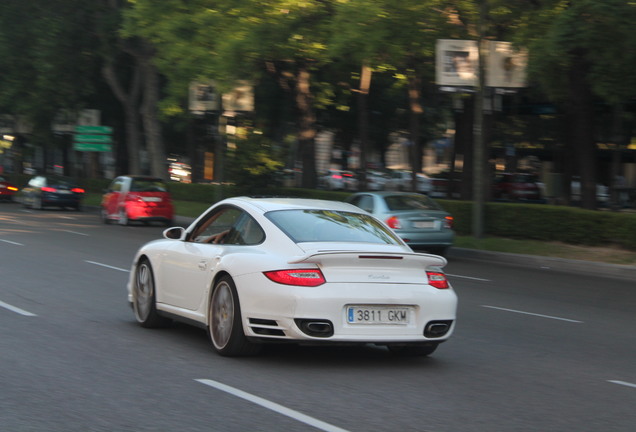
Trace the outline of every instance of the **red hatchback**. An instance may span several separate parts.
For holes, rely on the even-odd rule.
[[[122,225],[127,225],[133,221],[148,223],[154,221],[161,222],[169,226],[173,223],[174,211],[172,200],[165,182],[159,178],[147,176],[126,175],[115,178],[103,195],[101,206],[101,217],[105,224],[115,220]]]

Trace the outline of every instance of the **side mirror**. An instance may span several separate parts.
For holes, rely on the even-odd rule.
[[[182,240],[184,240],[186,231],[183,227],[172,227],[163,231],[163,237],[167,239]]]

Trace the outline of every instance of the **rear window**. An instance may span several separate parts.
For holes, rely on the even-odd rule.
[[[308,242],[358,242],[384,244],[401,244],[400,240],[387,228],[369,215],[340,211],[318,210],[281,210],[267,213],[266,217],[270,220],[291,238],[295,243]]]
[[[131,188],[131,192],[167,192],[167,185],[162,181],[158,179],[135,179],[132,183]]]
[[[413,194],[408,195],[394,195],[386,196],[385,200],[387,207],[390,211],[424,210],[442,210],[442,208],[434,201],[425,195]]]

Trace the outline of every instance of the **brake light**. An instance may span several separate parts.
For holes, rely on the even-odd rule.
[[[395,229],[402,229],[400,221],[396,216],[393,216],[386,220],[386,223],[390,228]]]
[[[41,190],[43,192],[56,192],[57,190],[56,188],[50,187],[42,187]]]
[[[449,229],[452,228],[454,219],[452,216],[446,216],[445,218],[445,222],[444,227]]]
[[[289,270],[284,270],[264,272],[266,277],[274,282],[286,285],[290,285],[312,287],[318,286],[324,284],[326,281],[322,273],[319,269],[291,269]]]
[[[85,193],[85,190],[81,188],[72,188],[71,191],[75,193]]]
[[[429,281],[429,285],[439,289],[445,289],[449,288],[448,281],[444,273],[440,272],[430,271],[426,271]]]
[[[332,174],[332,178],[340,180],[338,179],[342,179],[342,177],[343,176],[339,175],[334,174],[333,176]]]

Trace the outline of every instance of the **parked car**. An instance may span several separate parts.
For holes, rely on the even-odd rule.
[[[236,197],[218,202],[196,219],[188,228],[174,227],[164,231],[164,238],[147,243],[135,254],[128,284],[128,298],[137,321],[143,327],[159,327],[171,319],[182,320],[206,328],[214,350],[225,356],[255,354],[264,343],[301,342],[314,344],[371,343],[386,346],[394,353],[408,355],[429,355],[453,333],[456,316],[457,298],[442,270],[447,260],[438,256],[413,252],[399,237],[374,217],[352,205],[341,202],[292,198],[258,198]]]
[[[541,200],[541,189],[539,185],[539,181],[536,175],[528,173],[502,173],[497,175],[493,184],[493,198],[509,201],[536,200]]]
[[[608,187],[602,184],[596,184],[596,199],[599,205],[604,205],[608,203],[610,198],[610,193]],[[571,182],[571,200],[574,202],[581,202],[581,184],[579,178],[574,178]]]
[[[334,169],[330,169],[323,175],[318,178],[318,187],[322,189],[331,190],[344,190],[345,186],[345,182],[341,171]]]
[[[389,178],[385,185],[385,190],[400,191],[412,191],[412,174],[410,171],[400,170],[392,170],[389,174]],[[423,174],[419,173],[416,174],[417,182],[416,192],[420,193],[429,194],[433,189],[431,178]]]
[[[442,256],[446,254],[448,249],[453,243],[455,234],[452,229],[453,217],[431,198],[425,195],[409,192],[397,192],[384,191],[380,192],[362,192],[354,194],[345,200],[370,213],[384,222],[410,246],[415,249],[424,249]]]
[[[15,195],[18,191],[18,188],[7,179],[7,178],[0,176],[0,200],[7,201],[13,201]]]
[[[148,176],[124,175],[116,178],[112,181],[102,198],[101,205],[101,217],[104,223],[115,221],[122,225],[127,225],[133,221],[148,223],[156,220],[170,226],[173,222],[174,212],[173,203],[166,184],[162,179]]]
[[[76,210],[81,210],[81,203],[85,193],[84,189],[78,186],[76,182],[70,178],[57,175],[37,175],[29,180],[27,186],[22,189],[21,198],[23,205],[28,208],[41,209],[48,206],[53,206],[63,208],[72,208]]]

